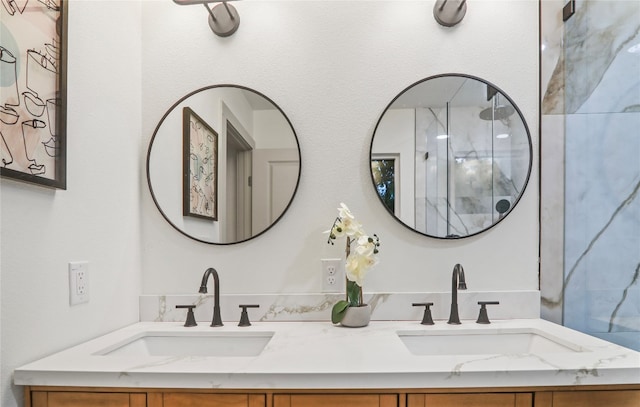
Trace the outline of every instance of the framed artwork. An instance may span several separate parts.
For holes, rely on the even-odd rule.
[[[0,155],[1,159],[0,174],[4,177],[66,190],[66,82],[67,30],[67,0],[2,0],[0,8]]]
[[[183,107],[183,215],[217,221],[218,148],[218,134],[189,107]]]

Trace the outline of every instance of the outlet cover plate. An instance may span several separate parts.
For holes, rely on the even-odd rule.
[[[68,267],[69,273],[69,297],[70,305],[75,305],[88,302],[89,300],[89,273],[88,262],[70,262]]]
[[[321,259],[322,292],[327,293],[337,293],[344,292],[346,287],[344,269],[344,263],[342,259]]]

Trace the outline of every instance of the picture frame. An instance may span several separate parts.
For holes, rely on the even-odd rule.
[[[6,2],[2,0],[0,32],[0,151],[0,176],[52,188],[66,189],[67,136],[66,132],[67,82],[67,0],[21,0]]]
[[[194,217],[214,221],[218,220],[218,133],[214,130],[199,116],[189,107],[183,107],[183,216]]]

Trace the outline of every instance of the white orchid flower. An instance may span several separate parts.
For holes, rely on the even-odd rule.
[[[348,218],[351,219],[355,219],[355,218],[349,209],[344,203],[340,203],[340,207],[336,209],[338,209],[338,214],[339,218],[344,219]]]
[[[377,236],[372,237],[366,234],[361,225],[355,218],[349,209],[343,202],[338,209],[338,216],[331,230],[327,231],[330,235],[330,242],[333,244],[332,240],[346,236],[352,240],[347,240],[348,244],[345,271],[347,278],[362,288],[365,276],[378,262],[376,258],[378,244],[378,240]]]
[[[364,256],[372,256],[375,252],[376,246],[373,240],[368,235],[364,234],[358,238],[357,243],[356,251],[359,255]]]
[[[352,254],[347,259],[345,267],[346,274],[348,279],[355,282],[361,287],[363,286],[365,276],[366,276],[368,269],[366,265],[367,261],[366,258],[358,255]]]
[[[341,223],[345,234],[350,237],[359,237],[362,233],[362,225],[353,218],[342,218]]]
[[[377,264],[376,254],[378,253],[379,239],[377,235],[370,236],[363,230],[362,226],[343,202],[338,209],[338,215],[329,231],[328,243],[332,245],[337,238],[346,236],[346,256],[345,272],[347,280],[346,291],[346,298],[335,303],[332,308],[331,319],[332,323],[336,324],[341,322],[350,307],[359,307],[364,305],[363,290],[364,280],[369,271]]]

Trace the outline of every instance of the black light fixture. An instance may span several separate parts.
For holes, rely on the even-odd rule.
[[[239,27],[240,21],[239,15],[236,9],[227,1],[197,0],[172,0],[179,5],[186,5],[203,4],[209,14],[208,22],[211,29],[216,35],[223,37],[227,37],[235,33]],[[211,3],[218,3],[212,9],[207,5]]]

